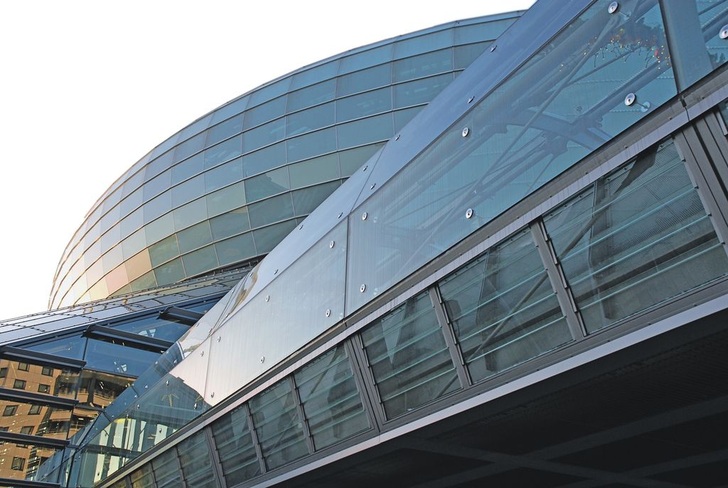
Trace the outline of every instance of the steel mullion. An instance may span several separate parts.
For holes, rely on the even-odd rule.
[[[294,400],[304,433],[309,452],[309,454],[313,454],[315,451],[315,447],[309,424],[304,411],[302,402],[299,391],[294,379],[294,375],[292,374],[288,377]]]
[[[383,426],[387,419],[382,401],[366,353],[361,336],[361,331],[351,337],[352,349],[358,365],[365,388],[363,392],[367,398],[367,400],[373,407],[374,418],[379,431],[381,431]]]
[[[218,483],[221,488],[227,488],[227,484],[225,478],[215,440],[211,430],[210,425],[202,429],[206,438],[211,455],[211,459],[213,466],[214,475],[216,476]]]
[[[545,227],[542,220],[538,220],[530,225],[531,234],[539,254],[544,265],[545,270],[556,296],[572,336],[576,340],[586,336],[585,328],[581,316],[578,311],[574,297],[559,262],[554,249],[547,235]]]
[[[356,353],[354,344],[350,339],[343,343],[356,385],[362,402],[362,406],[367,414],[370,426],[378,432],[381,432],[381,424],[378,419],[376,413],[375,403],[372,402],[372,398],[367,390],[366,384],[365,373]]]
[[[452,361],[455,366],[458,378],[462,389],[465,389],[473,383],[467,370],[465,367],[462,352],[458,346],[453,327],[449,320],[438,286],[429,287],[429,296],[434,309],[448,348]]]
[[[684,165],[704,208],[711,220],[713,227],[724,250],[728,255],[728,247],[726,243],[728,239],[728,223],[719,203],[716,199],[716,196],[722,200],[726,199],[713,171],[708,162],[708,156],[705,152],[697,132],[693,126],[687,126],[674,135],[675,143],[679,153],[684,162]]]
[[[247,403],[245,403],[241,407],[245,411],[248,423],[249,430],[251,435],[251,438],[256,454],[258,458],[261,471],[261,474],[265,474],[268,470],[266,464],[262,451],[255,427],[251,411]]]

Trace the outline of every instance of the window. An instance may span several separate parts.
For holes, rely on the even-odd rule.
[[[49,393],[50,391],[50,385],[44,384],[39,384],[38,388],[38,392],[41,393]]]
[[[23,426],[22,428],[21,426],[20,432],[21,434],[32,435],[33,433],[33,426]]]
[[[8,369],[7,367],[3,367],[1,368],[0,369],[0,378],[6,378],[7,376]]]
[[[54,369],[50,367],[44,366],[42,368],[42,375],[47,376],[52,376],[54,372]]]
[[[29,363],[19,362],[17,368],[20,371],[29,371]]]
[[[24,469],[25,459],[20,457],[13,457],[13,459],[11,467],[12,470],[22,471]]]
[[[3,416],[11,416],[15,415],[18,406],[16,405],[6,405],[3,411]]]
[[[15,389],[19,389],[24,390],[26,386],[26,382],[25,380],[15,379],[14,381],[13,388]]]
[[[31,405],[29,411],[29,415],[36,415],[40,414],[42,407],[41,405]]]

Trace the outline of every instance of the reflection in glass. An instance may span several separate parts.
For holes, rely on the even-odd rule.
[[[251,478],[260,473],[260,464],[254,447],[248,420],[247,406],[243,405],[215,421],[211,426],[216,446],[227,484],[231,486]]]
[[[728,259],[672,141],[650,150],[635,161],[597,181],[593,186],[545,218],[546,225],[588,331],[592,332],[654,305],[725,275],[728,271]]]
[[[308,449],[304,435],[302,420],[299,416],[290,381],[285,379],[250,400],[249,405],[260,446],[268,468],[273,469],[308,454]]]
[[[440,285],[441,294],[464,359],[473,381],[478,381],[553,349],[571,340],[571,336],[539,255],[527,229],[503,243],[491,249],[484,255],[441,281]]]
[[[351,366],[344,347],[340,346],[325,354],[303,368],[295,374],[295,380],[309,427],[316,449],[321,449],[352,436],[369,428],[369,422],[353,375]]]
[[[656,0],[637,2],[631,16],[610,15],[601,3],[596,3],[568,26],[425,151],[391,179],[351,215],[351,257],[348,275],[347,311],[351,312],[519,201],[639,120],[676,93],[660,10]],[[636,92],[638,103],[628,107],[623,104],[626,92]],[[467,208],[474,210],[473,218],[467,220],[464,215]],[[361,283],[367,283],[367,293],[358,292]],[[366,221],[359,218],[365,211],[369,217]]]
[[[425,292],[407,300],[404,304],[370,325],[361,334],[362,339],[382,404],[388,418],[393,418],[415,409],[459,388],[457,375],[428,293]]]
[[[184,477],[186,486],[198,488],[215,488],[219,486],[213,472],[212,461],[210,455],[210,448],[204,431],[200,431],[180,443],[177,448],[179,456],[180,463]]]

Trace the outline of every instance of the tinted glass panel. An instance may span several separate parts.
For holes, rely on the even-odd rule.
[[[201,431],[185,440],[180,443],[177,448],[181,467],[186,485],[203,488],[215,488],[219,486],[213,473],[212,462],[210,455],[210,447],[206,438],[205,432]]]
[[[251,478],[260,473],[260,464],[253,443],[248,423],[247,406],[242,406],[224,416],[212,424],[211,428],[227,484],[231,486]]]
[[[370,365],[383,407],[388,418],[396,417],[432,401],[460,387],[454,367],[428,293],[426,292],[408,300],[405,304],[368,326],[361,335]]]
[[[530,231],[526,230],[505,242],[489,250],[486,254],[440,282],[441,294],[464,359],[474,381],[482,379],[548,351],[571,340],[571,336],[539,255],[530,235]]]
[[[302,420],[299,415],[290,382],[286,379],[251,399],[249,403],[258,439],[268,468],[273,469],[308,454],[308,448],[306,443],[302,426]]]
[[[597,181],[593,186],[546,218],[546,224],[587,328],[591,332],[720,277],[728,273],[728,261],[725,250],[717,238],[709,218],[673,144],[668,142],[656,151],[652,150],[625,167]]]
[[[369,424],[346,352],[343,346],[326,353],[296,373],[295,378],[304,411],[316,449],[320,449],[352,436],[369,428]]]

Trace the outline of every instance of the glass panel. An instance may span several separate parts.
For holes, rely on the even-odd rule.
[[[208,246],[182,256],[183,262],[187,276],[192,276],[213,270],[218,267],[218,262],[214,246]]]
[[[200,198],[174,210],[173,215],[176,230],[180,230],[202,221],[207,218],[206,198]]]
[[[294,212],[296,216],[303,216],[307,215],[317,207],[334,191],[341,185],[340,180],[320,185],[299,190],[292,192]]]
[[[346,226],[344,221],[286,269],[282,265],[277,277],[251,299],[229,315],[215,333],[221,337],[220,341],[212,341],[206,389],[215,392],[215,398],[224,398],[286,357],[332,326],[343,317],[343,288],[346,252]],[[274,271],[266,266],[276,266],[278,255],[271,254],[264,265],[251,272],[246,279],[248,286],[263,282],[258,274],[260,269]],[[231,300],[235,303],[244,300],[251,290],[242,286],[237,293],[243,294]],[[260,335],[259,323],[266,323],[266,334]],[[225,358],[235,358],[234,368]],[[255,238],[261,252],[259,240],[256,234]]]
[[[214,216],[241,206],[246,203],[246,196],[243,182],[239,182],[207,195],[205,199],[209,216]]]
[[[172,448],[164,452],[152,460],[152,465],[157,485],[157,488],[184,488],[181,476],[181,468],[176,453],[176,449]]]
[[[288,167],[283,167],[249,179],[245,181],[247,200],[251,202],[263,199],[269,196],[275,195],[286,191],[290,189],[290,185],[288,171]]]
[[[51,457],[59,451],[54,448],[30,444],[22,444],[5,441],[1,443],[0,448],[0,478],[10,479],[14,479],[18,480],[18,486],[28,486],[22,484],[22,480],[29,479],[34,479],[42,465]],[[45,481],[56,481],[57,474],[52,478]]]
[[[326,353],[303,368],[295,374],[295,379],[305,414],[316,449],[322,449],[370,428],[369,421],[363,405],[344,346],[340,346]]]
[[[337,154],[331,154],[329,155],[320,157],[288,166],[291,188],[298,188],[311,185],[338,178],[340,174]]]
[[[207,147],[214,145],[221,141],[239,133],[242,131],[242,121],[243,117],[242,113],[208,129],[205,143]]]
[[[337,79],[337,95],[341,97],[370,89],[389,85],[391,82],[391,64],[388,63],[377,66],[345,75],[341,76]]]
[[[249,177],[282,165],[286,162],[286,142],[281,142],[248,154],[243,157],[244,177]]]
[[[570,341],[571,336],[542,262],[528,229],[491,249],[487,253],[443,280],[439,285],[444,303],[464,359],[473,380],[478,381],[551,350]]]
[[[204,167],[204,155],[200,153],[187,159],[177,164],[171,168],[171,184],[177,184],[191,177],[200,173]]]
[[[656,0],[639,2],[631,16],[611,17],[602,4],[594,4],[485,98],[426,150],[387,182],[351,215],[351,255],[347,298],[349,311],[353,311],[380,292],[400,280],[558,175],[677,93],[669,62],[665,57],[662,18]],[[650,32],[649,49],[642,43],[625,45],[621,40],[627,35],[644,37],[645,29]],[[392,171],[391,165],[379,164],[370,177],[374,183]],[[637,93],[638,105],[624,106],[625,92]],[[469,208],[475,211],[472,219],[465,219],[464,213]],[[361,283],[367,284],[367,293],[358,292]],[[362,221],[364,211],[370,217]]]
[[[455,47],[454,58],[454,69],[463,69],[467,67],[479,56],[484,52],[489,43],[488,41],[479,43],[464,45]]]
[[[241,180],[243,176],[242,161],[241,157],[223,164],[204,173],[205,187],[205,191],[208,193],[233,183]]]
[[[252,128],[285,114],[286,97],[280,97],[248,110],[244,114],[244,129]]]
[[[460,388],[459,381],[428,293],[425,292],[407,300],[404,304],[370,325],[361,334],[362,340],[386,416],[391,419],[406,413]]]
[[[247,207],[243,207],[213,218],[209,220],[213,238],[216,241],[241,233],[250,229]]]
[[[156,267],[172,258],[173,258],[179,255],[179,249],[176,235],[173,235],[149,247],[149,250],[152,266]]]
[[[215,246],[220,266],[224,266],[245,260],[254,257],[258,254],[255,247],[252,233],[247,233],[216,243]]]
[[[171,190],[171,203],[173,208],[176,208],[189,202],[201,196],[205,193],[205,175],[199,174],[173,187]]]
[[[228,486],[232,486],[260,474],[260,464],[253,443],[249,427],[246,406],[241,406],[214,422],[211,427],[223,472]]]
[[[337,130],[338,144],[339,148],[345,148],[388,139],[393,136],[393,120],[390,112],[382,115],[372,117],[365,119],[347,123],[337,126]]]
[[[178,232],[177,237],[179,244],[179,250],[181,254],[203,246],[213,241],[209,221],[204,221],[200,223]]]
[[[348,150],[339,152],[339,157],[342,177],[347,177],[351,175],[356,171],[378,151],[385,144],[381,143],[377,143]]]
[[[200,133],[176,146],[174,153],[174,160],[178,161],[182,160],[203,149],[205,141],[205,133]]]
[[[453,70],[453,54],[452,49],[444,49],[404,59],[394,62],[393,71],[393,79],[394,83],[424,77]]]
[[[285,119],[281,118],[262,125],[243,133],[242,138],[243,147],[245,152],[250,152],[264,146],[272,144],[284,138],[285,132]]]
[[[204,431],[200,431],[180,443],[177,448],[181,467],[186,485],[197,488],[215,488],[219,486],[213,471],[209,445]]]
[[[335,110],[334,103],[329,103],[317,106],[288,116],[286,122],[286,135],[290,137],[331,125],[335,122]]]
[[[252,229],[293,217],[293,212],[292,201],[290,193],[286,193],[248,206],[251,225]]]
[[[154,472],[153,474],[151,463],[148,463],[132,473],[130,477],[132,488],[155,488],[154,479]]]
[[[124,377],[102,372],[94,371],[82,371],[80,378],[80,384],[77,398],[81,406],[96,408],[105,408],[113,402],[125,389],[131,385],[132,381],[129,377]]]
[[[220,163],[234,158],[242,154],[242,140],[241,136],[236,136],[205,150],[204,153],[204,164],[205,168],[210,168]]]
[[[545,218],[546,225],[588,331],[592,332],[725,275],[728,271],[728,259],[722,244],[718,240],[709,218],[672,142],[667,142],[656,150],[651,150],[626,166],[599,180],[590,188]]]
[[[249,405],[261,449],[268,468],[273,469],[308,454],[308,450],[302,425],[302,419],[298,416],[298,411],[289,380],[285,379],[251,399]]]
[[[332,127],[287,140],[286,143],[288,161],[295,161],[317,156],[336,150],[336,142],[335,129]]]
[[[336,117],[338,122],[341,122],[391,110],[392,106],[392,92],[390,87],[380,89],[349,97],[336,100]]]
[[[253,236],[258,254],[261,255],[269,252],[282,241],[284,237],[288,235],[296,226],[296,222],[293,220],[269,226],[253,231]]]
[[[394,103],[396,108],[404,107],[429,102],[447,86],[452,80],[454,76],[450,73],[438,76],[414,81],[395,86],[394,93]]]
[[[85,357],[86,363],[86,368],[98,371],[102,371],[137,377],[142,373],[159,357],[159,353],[130,348],[122,345],[89,339]]]
[[[321,103],[326,101],[333,100],[335,93],[335,80],[331,79],[288,94],[288,102],[287,111],[291,112]]]

